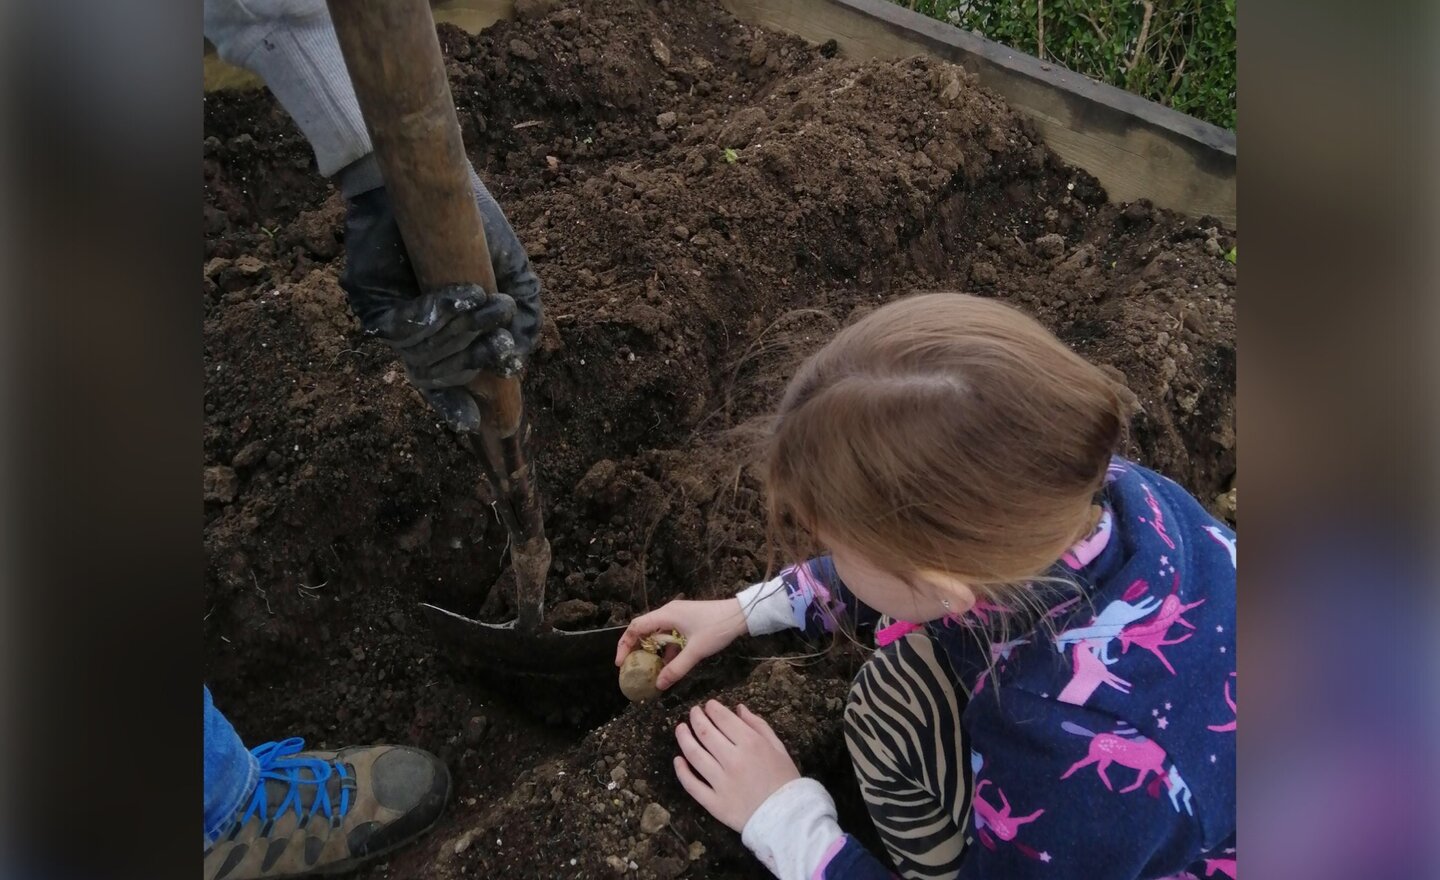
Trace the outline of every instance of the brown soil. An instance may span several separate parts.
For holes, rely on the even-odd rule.
[[[549,589],[554,617],[569,627],[615,623],[676,596],[722,596],[762,575],[766,562],[759,493],[742,430],[772,404],[792,363],[861,311],[909,290],[965,289],[1023,305],[1085,355],[1118,371],[1139,400],[1131,454],[1174,477],[1208,502],[1234,487],[1234,266],[1224,260],[1234,232],[1136,204],[1110,206],[1093,178],[1059,163],[1024,122],[956,67],[926,60],[854,64],[823,48],[742,27],[711,2],[540,1],[478,36],[441,26],[470,156],[510,216],[546,285],[547,328],[525,385],[556,560]],[[267,92],[207,95],[205,122],[205,503],[207,681],[247,740],[303,734],[315,745],[382,740],[413,742],[443,755],[457,779],[456,801],[434,835],[367,874],[372,877],[597,876],[634,861],[639,876],[762,877],[734,836],[690,803],[672,777],[670,727],[690,702],[714,691],[768,713],[803,765],[835,788],[855,830],[863,829],[839,738],[837,703],[859,658],[851,648],[796,667],[733,656],[657,706],[633,708],[588,731],[623,707],[615,696],[518,701],[454,661],[414,612],[417,599],[505,620],[512,610],[501,593],[482,601],[498,574],[505,536],[489,507],[477,467],[410,388],[384,346],[362,338],[339,289],[341,204],[315,172],[309,148]],[[672,831],[642,835],[638,817],[651,800],[670,810]],[[798,648],[778,637],[742,649],[754,657]]]

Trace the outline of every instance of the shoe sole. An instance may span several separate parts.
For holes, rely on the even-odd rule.
[[[363,866],[372,864],[394,852],[398,851],[418,842],[422,838],[427,836],[445,814],[449,804],[449,794],[453,794],[453,789],[447,795],[445,804],[428,825],[419,830],[412,836],[382,849],[359,858],[333,864],[304,875],[293,875],[294,880],[301,880],[305,877],[323,877],[352,872]],[[446,767],[447,789],[454,784]]]

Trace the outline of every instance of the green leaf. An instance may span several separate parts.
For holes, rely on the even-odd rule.
[[[1237,264],[1237,251],[1238,245],[1231,248],[1224,256],[1225,259],[1232,264]]]
[[[726,163],[732,164],[738,161],[739,155],[735,149],[728,147],[724,149],[723,156]]]

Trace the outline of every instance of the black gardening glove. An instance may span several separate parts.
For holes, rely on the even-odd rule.
[[[509,376],[519,372],[536,342],[541,321],[540,284],[515,233],[492,196],[472,171],[471,175],[500,294],[488,297],[478,285],[457,285],[421,294],[384,186],[359,193],[348,200],[345,234],[347,264],[341,280],[353,311],[367,334],[382,338],[402,358],[409,379],[455,431],[472,432],[479,429],[479,408],[465,385],[483,371]]]

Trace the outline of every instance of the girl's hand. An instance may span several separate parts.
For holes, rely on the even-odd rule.
[[[679,680],[702,660],[719,652],[741,635],[748,632],[745,617],[737,598],[711,601],[673,601],[656,610],[632,620],[620,638],[615,659],[616,667],[620,666],[627,655],[638,648],[641,639],[657,632],[676,630],[686,639],[685,647],[671,657],[667,651],[667,662],[657,678],[656,686],[663,691]]]
[[[683,755],[674,759],[675,770],[684,789],[715,818],[736,832],[742,831],[750,818],[768,798],[784,785],[800,777],[798,770],[781,742],[767,723],[742,705],[738,707],[738,714],[714,700],[709,700],[703,710],[698,706],[691,709],[689,725],[682,722],[677,728],[676,735]]]

